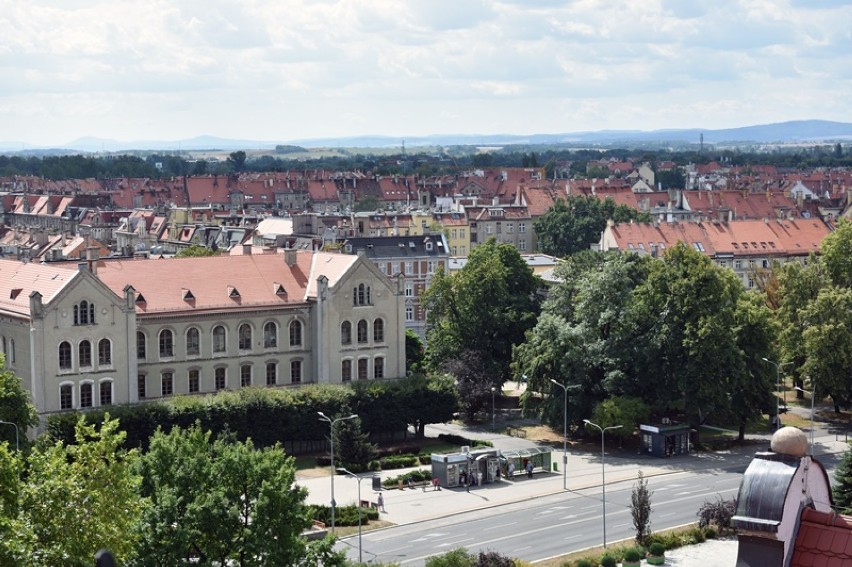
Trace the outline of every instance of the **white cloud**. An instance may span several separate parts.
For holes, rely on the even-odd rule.
[[[439,133],[524,133],[606,129],[737,126],[810,117],[852,121],[852,35],[848,29],[852,8],[848,2],[789,0],[579,0],[575,1],[521,0],[241,0],[152,0],[146,1],[0,0],[0,116],[4,138],[34,144],[61,144],[86,134],[128,140],[147,138],[174,139],[202,134],[273,140],[372,133],[405,136]]]

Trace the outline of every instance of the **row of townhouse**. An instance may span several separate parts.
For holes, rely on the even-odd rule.
[[[193,395],[252,386],[291,387],[313,383],[346,384],[354,381],[393,379],[405,376],[404,323],[404,291],[401,279],[391,280],[363,256],[289,250],[282,253],[171,259],[92,259],[79,263],[40,263],[0,260],[0,342],[9,368],[20,377],[41,416],[53,412],[138,402],[181,394]]]
[[[819,253],[822,240],[830,233],[829,225],[818,219],[735,220],[729,221],[653,223],[609,223],[602,235],[599,246],[602,251],[617,250],[657,256],[676,243],[681,242],[708,256],[719,266],[732,269],[747,288],[754,288],[758,271],[771,267],[773,262],[785,263],[791,261],[806,263],[811,253]]]

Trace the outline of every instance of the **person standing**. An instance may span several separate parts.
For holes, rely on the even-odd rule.
[[[384,504],[384,499],[382,493],[378,493],[377,504],[377,508],[382,512],[386,512]]]
[[[528,478],[532,479],[533,477],[533,471],[534,467],[531,461],[528,461],[527,466],[527,472]]]
[[[508,466],[508,478],[511,479],[514,477],[515,470],[515,466],[513,461],[510,461],[509,465]]]

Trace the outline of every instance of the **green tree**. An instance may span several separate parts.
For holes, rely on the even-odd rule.
[[[459,404],[459,398],[452,379],[444,375],[436,375],[426,376],[414,374],[399,382],[402,394],[400,405],[404,408],[406,422],[414,428],[416,437],[420,439],[425,438],[425,425],[432,423],[442,423],[452,420]]]
[[[648,488],[648,482],[641,470],[638,473],[638,479],[632,490],[630,507],[634,527],[636,531],[635,541],[642,546],[647,546],[649,542],[651,534],[651,497],[653,493]]]
[[[513,346],[523,341],[525,332],[534,325],[540,308],[538,293],[541,283],[522,259],[516,248],[508,244],[498,244],[493,238],[472,251],[464,268],[456,274],[448,275],[439,269],[422,300],[427,309],[428,319],[426,361],[429,368],[435,371],[446,371],[449,364],[458,367],[460,360],[477,359],[479,371],[467,373],[477,385],[468,392],[474,395],[475,399],[463,399],[474,406],[484,404],[492,386],[499,388],[508,379]]]
[[[425,353],[422,341],[417,333],[411,329],[407,329],[405,335],[406,368],[410,374],[421,370],[424,359]]]
[[[835,482],[832,488],[832,494],[835,506],[840,512],[848,514],[852,509],[852,451],[847,449],[835,472]]]
[[[600,402],[595,409],[593,417],[594,422],[604,428],[621,425],[620,429],[613,430],[612,434],[623,439],[630,439],[636,430],[638,425],[648,420],[650,416],[650,410],[647,404],[640,399],[636,398],[616,396]]]
[[[204,246],[194,244],[186,248],[181,249],[175,256],[176,258],[199,257],[204,257],[219,256],[218,252]]]
[[[18,442],[24,448],[28,442],[26,433],[28,428],[37,426],[39,422],[38,415],[30,400],[29,393],[23,388],[20,378],[5,367],[5,356],[0,353],[0,420],[15,424],[17,428],[17,433],[14,427],[8,425],[0,424],[0,444],[4,441],[9,442],[11,447],[15,447]]]
[[[307,490],[296,486],[293,460],[277,446],[261,450],[255,449],[250,440],[243,443],[221,438],[211,441],[211,436],[196,425],[188,429],[173,428],[168,434],[158,430],[152,438],[149,450],[141,459],[139,469],[143,479],[142,494],[152,502],[140,525],[139,565],[174,565],[195,562],[203,564],[265,565],[300,565],[308,552],[307,543],[301,534],[310,524],[304,501]]]
[[[379,206],[379,202],[375,197],[371,196],[367,196],[362,198],[356,203],[354,208],[355,212],[370,212],[378,210]]]
[[[617,205],[610,197],[602,201],[595,197],[578,197],[570,196],[565,200],[559,198],[552,207],[534,222],[533,227],[538,238],[540,250],[545,253],[560,257],[567,256],[582,250],[588,250],[593,243],[598,243],[609,219],[615,222],[627,222],[633,220],[645,222],[649,220],[649,216],[624,205]]]
[[[227,162],[232,169],[237,172],[241,172],[245,169],[245,165],[247,156],[245,151],[240,150],[230,153]]]
[[[133,471],[138,455],[136,450],[128,451],[121,449],[125,434],[118,429],[118,422],[107,417],[99,428],[86,424],[81,416],[76,425],[76,444],[63,446],[61,442],[34,449],[27,459],[27,473],[18,490],[19,503],[13,515],[4,519],[6,533],[0,540],[0,563],[19,565],[91,565],[95,553],[102,548],[109,548],[120,562],[132,560],[137,535],[134,530],[148,502],[139,496],[140,476]],[[0,454],[0,470],[7,481],[9,472],[8,455]]]
[[[845,219],[840,219],[834,231],[824,238],[820,246],[821,250],[821,259],[831,280],[835,285],[848,288],[852,286],[852,222]]]
[[[337,448],[336,455],[343,467],[350,469],[354,472],[361,472],[367,470],[369,462],[377,457],[377,445],[370,443],[369,434],[362,430],[360,417],[350,420],[345,420],[338,423],[334,430],[335,447]]]
[[[809,376],[815,388],[817,400],[828,395],[832,397],[836,411],[852,402],[852,329],[849,325],[849,314],[852,309],[852,289],[829,287],[821,291],[815,300],[810,303],[803,313],[804,330],[802,334],[805,359],[802,369],[804,375]]]

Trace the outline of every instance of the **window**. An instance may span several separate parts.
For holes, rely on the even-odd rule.
[[[137,392],[139,400],[147,398],[146,380],[146,376],[144,374],[137,376]]]
[[[391,273],[390,275],[394,276],[400,272],[400,263],[398,262],[392,262],[391,267]]]
[[[73,389],[72,385],[68,384],[64,384],[60,386],[60,410],[68,410],[73,409]]]
[[[463,229],[459,229],[459,237],[462,239],[466,238],[466,233],[465,229],[461,228]]]
[[[161,376],[161,396],[165,397],[173,395],[173,373],[169,372],[164,372]]]
[[[198,369],[193,369],[188,372],[188,393],[198,393],[200,390],[200,373]]]
[[[275,322],[269,321],[264,326],[264,348],[277,348],[277,326]]]
[[[507,230],[510,234],[514,233],[514,223],[507,223]]]
[[[357,328],[357,339],[358,343],[366,343],[368,340],[368,332],[367,321],[362,319],[358,321]]]
[[[136,344],[137,356],[138,360],[146,360],[146,337],[144,333],[140,331],[137,331],[136,338]]]
[[[497,234],[501,234],[502,232],[502,226],[501,222],[497,222],[496,225],[496,232]]]
[[[353,289],[353,306],[359,306],[368,305],[372,303],[370,286],[368,286],[362,283],[357,286]]]
[[[302,346],[302,324],[299,320],[295,320],[290,323],[289,330],[289,341],[291,347],[298,346]]]
[[[368,362],[367,359],[358,359],[358,380],[366,380],[368,376],[367,371]]]
[[[186,335],[186,354],[189,356],[198,356],[200,353],[200,331],[196,328],[192,327],[187,330]]]
[[[486,224],[485,229],[486,234],[490,235],[492,232],[492,227],[490,224]]]
[[[112,380],[105,380],[99,383],[99,398],[101,406],[108,406],[112,404]]]
[[[521,233],[525,233],[525,223],[521,222],[519,223],[518,224],[518,232]]]
[[[14,339],[10,339],[10,350],[8,358],[9,362],[14,363],[15,361],[16,356],[15,351],[15,343]]]
[[[93,383],[87,382],[80,385],[80,407],[92,407],[93,401]]]
[[[376,357],[374,360],[374,371],[373,371],[375,379],[380,379],[384,377],[384,357]]]
[[[405,264],[405,274],[409,275],[413,275],[414,273],[414,263],[411,261],[406,261]]]
[[[95,323],[95,305],[84,300],[73,307],[73,311],[74,325],[90,325]]]
[[[458,237],[457,234],[457,229],[452,229],[451,232],[451,237],[452,239],[456,239]]]
[[[65,341],[60,343],[58,351],[59,361],[59,368],[62,370],[70,370],[72,367],[72,361],[71,346],[69,342]]]
[[[430,259],[427,263],[427,274],[433,274],[435,270],[435,262],[431,260]]]
[[[736,270],[740,270],[742,267],[742,261],[738,260],[735,260],[734,263],[734,267]]]
[[[252,366],[247,364],[240,367],[240,373],[241,387],[247,387],[251,386],[252,382]]]
[[[460,250],[461,254],[459,254],[463,257],[466,256],[466,246],[461,246]]]
[[[239,350],[251,350],[252,335],[251,328],[249,324],[241,324],[238,330],[238,346]]]
[[[98,346],[98,354],[99,366],[109,366],[112,364],[111,355],[111,343],[108,338],[104,338],[99,341]]]
[[[382,319],[376,319],[373,324],[373,338],[374,342],[384,342],[384,323]]]
[[[297,384],[301,383],[302,379],[302,363],[299,359],[291,362],[291,370],[290,374],[292,384]]]
[[[224,326],[219,325],[214,328],[212,333],[213,337],[213,353],[224,353],[226,350],[226,332]]]
[[[454,256],[458,255],[457,254],[457,246],[452,246],[451,249],[451,254]]]
[[[519,240],[518,244],[519,250],[524,251],[526,250],[526,240]]]
[[[344,321],[341,325],[341,344],[347,345],[351,344],[352,340],[351,331],[351,323],[348,321]]]
[[[84,340],[79,343],[78,349],[78,355],[79,365],[81,368],[86,367],[92,367],[92,348],[91,344],[88,340]]]
[[[404,290],[405,297],[413,297],[414,293],[414,287],[413,282],[407,281],[406,280]]]
[[[414,319],[414,311],[413,307],[408,306],[410,307],[406,307],[405,314],[405,320],[408,321],[413,321]]]
[[[266,382],[267,386],[272,386],[276,385],[277,381],[277,363],[271,362],[266,364]]]
[[[352,380],[352,361],[347,359],[342,361],[341,374],[342,372],[342,382],[348,382]]]
[[[165,329],[159,333],[159,354],[160,358],[166,358],[174,356],[173,334],[171,330]]]
[[[222,390],[226,388],[226,368],[216,368],[214,372],[214,382],[215,390]]]

